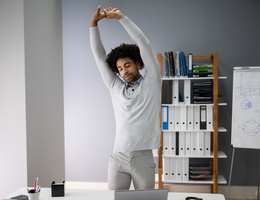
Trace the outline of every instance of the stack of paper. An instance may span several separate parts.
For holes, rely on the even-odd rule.
[[[211,80],[206,80],[208,81],[200,81],[192,82],[191,101],[194,104],[212,104],[213,102],[213,85]]]
[[[190,167],[189,165],[190,171],[190,179],[195,180],[200,180],[211,179],[210,172],[211,174],[211,167],[210,162],[202,162],[200,163],[190,163]]]
[[[213,76],[213,65],[211,64],[197,64],[193,66],[193,77],[206,77]]]

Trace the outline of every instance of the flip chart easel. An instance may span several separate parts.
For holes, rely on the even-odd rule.
[[[231,140],[231,144],[233,148],[229,180],[228,189],[228,195],[227,200],[228,200],[229,196],[230,187],[233,164],[235,152],[235,148],[239,148],[260,149],[260,66],[248,67],[234,67],[233,74],[233,89],[232,112],[232,123]],[[259,181],[258,184],[258,190],[257,199],[259,200]],[[259,167],[260,165],[260,153],[259,155]],[[260,166],[258,175],[260,176]]]

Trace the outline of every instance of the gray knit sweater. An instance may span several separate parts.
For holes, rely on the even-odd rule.
[[[129,97],[126,92],[125,83],[114,73],[109,69],[107,64],[105,61],[106,57],[106,53],[101,40],[98,27],[90,27],[90,36],[91,46],[95,59],[97,65],[103,80],[110,92],[114,109],[116,124],[116,136],[114,146],[114,152],[129,152],[138,150],[153,149],[159,148],[160,144],[160,128],[159,115],[161,99],[161,88],[162,82],[159,69],[159,65],[150,43],[140,29],[126,16],[125,16],[119,20],[130,36],[139,47],[141,56],[144,63],[145,73],[144,77],[133,96]]]

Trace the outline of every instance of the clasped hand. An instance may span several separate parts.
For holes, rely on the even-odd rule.
[[[97,22],[104,18],[110,19],[114,18],[119,20],[120,19],[124,16],[118,8],[114,8],[110,7],[106,9],[103,9],[101,12],[101,6],[98,6],[97,11],[93,14],[91,22],[91,27],[96,26],[97,26]]]

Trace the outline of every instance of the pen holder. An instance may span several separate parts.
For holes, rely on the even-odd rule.
[[[53,181],[51,185],[52,198],[53,197],[63,197],[64,195],[64,185],[65,181],[62,182],[64,183],[55,183],[55,181]]]
[[[34,189],[31,189],[33,190],[29,190],[32,192],[28,192],[28,196],[29,200],[39,200],[40,192],[41,191],[34,193]]]

